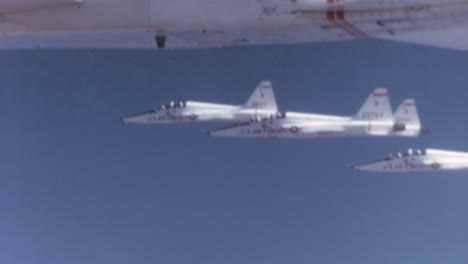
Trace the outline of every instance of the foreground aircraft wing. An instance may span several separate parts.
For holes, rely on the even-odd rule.
[[[10,16],[22,14],[28,14],[42,10],[47,9],[52,9],[66,7],[79,7],[83,0],[18,0],[12,1],[8,0],[0,1],[0,15],[4,17],[6,16]]]
[[[388,1],[384,0],[380,1],[370,0],[329,0],[330,4],[327,10],[327,19],[331,25],[347,33],[354,38],[371,38],[396,41],[443,48],[462,50],[468,50],[468,0],[404,0]],[[296,0],[305,4],[318,1],[310,0]],[[374,13],[374,15],[366,16],[366,13]],[[307,7],[302,11],[307,14]],[[406,7],[404,8],[397,8],[398,5]]]
[[[52,18],[54,13],[62,13],[66,10],[80,8],[83,0],[17,0],[13,1],[9,0],[2,0],[0,3],[0,32],[5,33],[9,31],[23,32],[25,33],[29,31],[23,20],[29,18],[34,21],[36,14],[40,15],[39,17],[51,16]]]
[[[468,27],[454,27],[456,28],[418,32],[404,32],[400,34],[390,35],[386,35],[377,38],[388,40],[411,43],[442,48],[446,48],[458,50],[468,50]]]
[[[364,38],[375,38],[409,42],[433,46],[464,50],[468,50],[468,0],[212,0],[0,0],[0,49],[65,48],[203,48],[248,45],[322,42]]]

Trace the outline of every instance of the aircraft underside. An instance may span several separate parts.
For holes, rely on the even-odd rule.
[[[4,0],[0,5],[0,49],[59,48],[202,48],[247,45],[322,42],[361,38],[380,38],[457,49],[468,50],[468,0],[392,0],[364,0],[350,1],[320,0],[299,0],[295,1],[277,0],[239,0],[235,1],[219,0],[112,0]]]

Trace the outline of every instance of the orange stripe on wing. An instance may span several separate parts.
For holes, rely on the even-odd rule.
[[[345,19],[345,12],[344,7],[340,6],[333,5],[333,6],[328,7],[326,13],[326,17],[327,21],[335,25],[339,28],[353,37],[358,38],[367,38],[368,36],[367,34],[359,29],[351,23]],[[346,1],[342,0],[326,0],[328,5],[329,4],[342,3]]]

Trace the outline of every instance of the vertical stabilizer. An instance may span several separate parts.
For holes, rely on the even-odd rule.
[[[262,81],[255,90],[244,105],[243,107],[249,109],[257,109],[270,110],[276,112],[277,110],[277,106],[275,98],[272,87],[271,81]]]
[[[394,117],[395,121],[394,128],[394,133],[398,135],[405,136],[416,136],[420,134],[421,130],[421,125],[419,117],[416,106],[415,99],[405,99],[400,105],[395,112]]]
[[[382,121],[393,121],[393,116],[391,106],[389,100],[388,93],[386,88],[377,88],[371,93],[356,115],[355,114],[355,119],[359,120]]]

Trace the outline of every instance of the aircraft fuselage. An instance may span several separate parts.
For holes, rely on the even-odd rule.
[[[399,172],[422,171],[445,170],[464,170],[468,169],[468,153],[431,149],[421,151],[421,150],[410,150],[409,151],[402,153],[391,154],[388,158],[374,162],[353,166],[354,169],[360,171],[389,172]]]
[[[354,120],[350,117],[330,116],[330,119],[300,120],[293,118],[288,118],[288,112],[285,117],[239,125],[210,131],[210,135],[214,136],[235,137],[266,137],[289,138],[307,138],[330,137],[365,136],[383,136],[390,135],[393,130],[393,121],[365,120]]]
[[[186,102],[175,103],[161,106],[147,112],[122,118],[124,123],[160,124],[169,123],[197,122],[202,121],[226,121],[247,122],[259,118],[266,118],[277,113],[274,111],[263,109],[246,109],[241,106],[222,104],[205,103],[201,102],[188,101]]]

